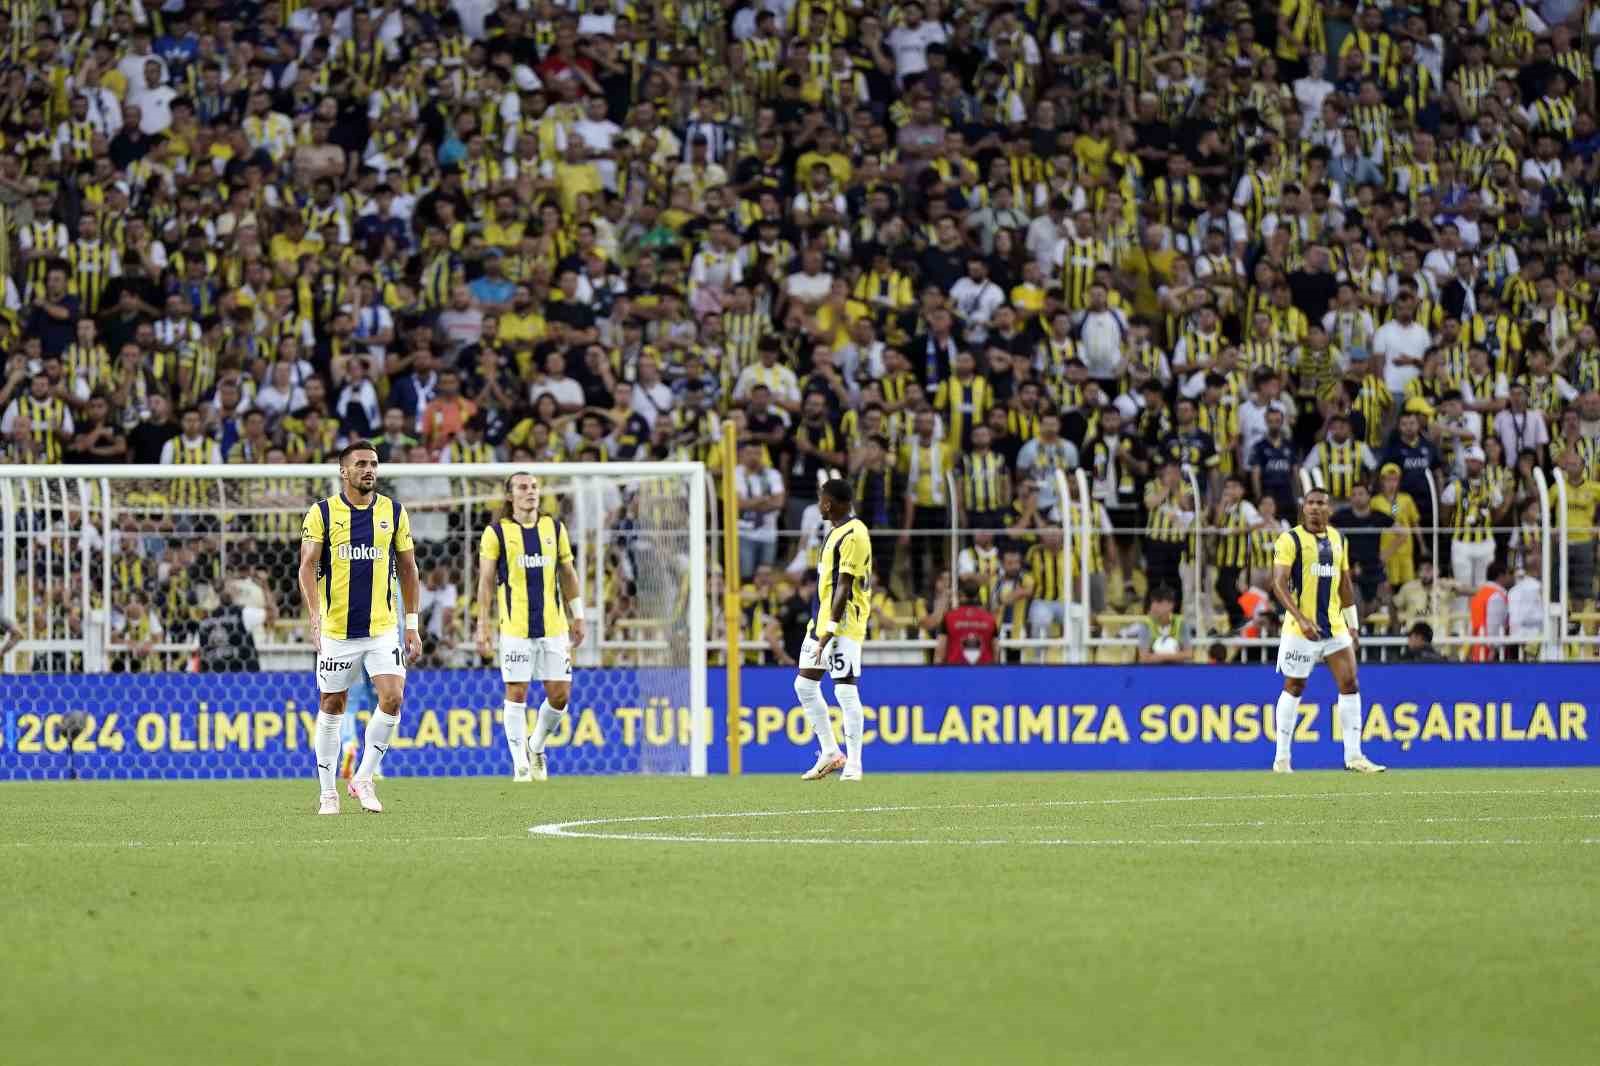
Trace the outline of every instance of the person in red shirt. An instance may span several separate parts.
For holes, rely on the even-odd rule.
[[[979,584],[973,577],[961,580],[959,606],[945,613],[942,625],[944,630],[937,636],[935,662],[948,665],[984,665],[994,663],[995,639],[999,626],[994,616],[979,603]]]

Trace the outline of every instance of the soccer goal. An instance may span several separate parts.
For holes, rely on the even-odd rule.
[[[0,777],[264,777],[306,774],[317,698],[310,643],[296,577],[303,516],[314,501],[340,491],[336,466],[270,465],[0,467],[0,612],[8,628],[0,688]],[[498,670],[474,648],[479,536],[501,507],[504,479],[524,470],[542,479],[542,510],[566,523],[587,608],[588,638],[574,654],[574,685],[567,719],[549,745],[552,773],[704,774],[711,730],[707,702],[707,477],[701,463],[384,465],[378,490],[400,501],[410,516],[422,586],[419,604],[425,651],[410,664],[401,733],[383,767],[389,776],[510,773],[500,722],[503,689]],[[352,739],[371,708],[358,682],[346,723]]]

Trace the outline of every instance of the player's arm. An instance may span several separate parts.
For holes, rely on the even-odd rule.
[[[414,549],[405,549],[396,552],[397,567],[403,601],[407,609],[404,625],[404,643],[408,660],[415,661],[421,658],[423,648],[420,636],[419,616],[415,608],[419,605],[421,596],[420,579]]]
[[[298,570],[298,585],[306,609],[310,643],[315,651],[320,652],[320,624],[321,605],[317,588],[317,571],[326,542],[327,533],[319,504],[313,504],[307,511],[302,523],[302,540]]]
[[[1293,532],[1284,532],[1278,539],[1275,545],[1273,574],[1271,584],[1274,597],[1287,614],[1294,619],[1303,634],[1310,640],[1321,640],[1321,633],[1317,626],[1308,619],[1300,608],[1291,586],[1291,576],[1293,567],[1296,562],[1296,542]]]
[[[320,603],[317,591],[317,569],[323,546],[319,541],[302,540],[298,573],[299,589],[306,608],[309,641],[314,649],[320,653]]]
[[[575,559],[565,523],[559,523],[557,533],[557,557],[560,592],[566,604],[571,648],[580,647],[585,637],[584,608],[581,583],[575,568]]]
[[[1343,616],[1353,644],[1359,641],[1359,611],[1356,605],[1357,601],[1352,579],[1349,558],[1349,548],[1347,539],[1342,545],[1340,553],[1340,577],[1339,592]]]
[[[1321,634],[1316,625],[1302,612],[1290,587],[1291,565],[1276,563],[1273,570],[1272,589],[1275,598],[1287,614],[1294,619],[1303,634],[1310,640],[1321,640]]]
[[[493,655],[493,630],[491,620],[497,603],[496,586],[498,578],[499,540],[493,526],[485,529],[480,537],[479,572],[475,602],[477,618],[476,633],[476,645],[481,656],[488,658]]]
[[[559,564],[558,577],[563,598],[567,605],[571,648],[576,648],[582,645],[586,634],[581,595],[581,585],[574,564],[570,561]]]
[[[851,573],[841,571],[838,575],[831,598],[828,621],[817,635],[825,650],[838,628],[840,621],[846,610],[854,587],[855,577]]]
[[[496,600],[495,590],[496,580],[496,573],[492,562],[481,560],[475,601],[477,618],[476,629],[476,645],[480,655],[485,658],[492,657],[493,651],[491,616]]]
[[[420,580],[408,511],[402,505],[393,504],[396,509],[395,530],[391,547],[395,553],[403,603],[406,609],[403,640],[407,658],[412,661],[420,660],[422,653],[418,610],[421,600]]]

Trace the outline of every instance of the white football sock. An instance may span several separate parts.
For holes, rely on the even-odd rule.
[[[372,713],[366,726],[364,753],[360,764],[353,778],[361,780],[371,780],[378,769],[384,754],[387,750],[398,722],[399,715],[378,710]]]
[[[1337,701],[1338,718],[1344,745],[1344,756],[1347,763],[1361,757],[1361,738],[1363,718],[1359,693],[1340,694]]]
[[[842,712],[842,729],[847,760],[847,765],[853,768],[860,768],[862,759],[862,737],[864,716],[857,685],[851,684],[836,684],[834,688],[835,696]]]
[[[527,720],[525,703],[508,701],[504,703],[503,722],[505,738],[513,760],[514,769],[520,772],[528,766],[527,741]]]
[[[536,724],[528,745],[534,753],[544,753],[546,740],[550,733],[554,732],[566,710],[556,710],[547,699],[542,702],[538,711]]]
[[[1289,759],[1295,731],[1298,724],[1300,697],[1286,692],[1280,692],[1276,707],[1276,758],[1284,760]]]
[[[316,730],[314,740],[314,749],[321,791],[332,791],[337,789],[337,774],[341,751],[342,715],[333,715],[319,710],[316,717]]]
[[[820,682],[797,674],[794,684],[794,688],[805,714],[815,733],[823,756],[831,758],[840,754],[840,748],[834,733],[827,706],[822,697]]]

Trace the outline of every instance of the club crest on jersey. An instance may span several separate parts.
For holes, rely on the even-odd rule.
[[[390,522],[386,519],[379,519],[376,524],[378,530],[387,532],[390,528]]]

